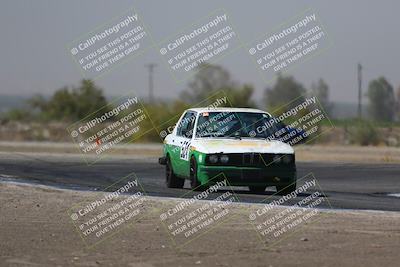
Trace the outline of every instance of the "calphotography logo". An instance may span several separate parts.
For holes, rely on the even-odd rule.
[[[318,54],[325,50],[331,46],[331,42],[326,31],[318,19],[317,15],[314,10],[310,9],[289,22],[284,24],[284,26],[280,26],[275,30],[266,34],[249,44],[248,53],[257,65],[259,71],[263,79],[268,82],[274,79],[276,74],[284,72],[308,58]]]
[[[177,82],[181,82],[193,74],[193,70],[200,68],[206,63],[211,62],[216,62],[224,56],[232,52],[240,46],[237,35],[233,28],[230,24],[229,17],[224,10],[217,10],[206,18],[201,19],[201,22],[196,22],[195,25],[187,28],[183,31],[164,41],[159,44],[161,47],[159,51],[167,63],[168,67]]]
[[[314,175],[310,173],[297,181],[298,184],[297,189],[287,194],[280,194],[275,197],[269,197],[263,201],[264,205],[250,213],[248,217],[249,221],[253,224],[255,230],[259,235],[261,241],[269,247],[273,246],[292,236],[304,226],[319,219],[322,214],[318,209],[322,207],[329,208],[331,206]]]
[[[152,130],[145,126],[151,121],[143,105],[136,96],[126,96],[115,101],[93,113],[88,115],[84,119],[69,126],[67,130],[79,149],[86,163],[90,164],[94,163],[100,159],[104,153],[110,152],[118,146],[126,143],[133,142]]]
[[[278,140],[288,144],[292,146],[300,144],[305,144],[314,140],[323,134],[328,132],[334,129],[334,126],[320,102],[316,96],[300,96],[274,110],[272,116],[268,118],[262,123],[257,125],[253,135],[264,135],[266,139],[271,141]],[[268,162],[262,157],[265,164],[268,165],[275,162]]]
[[[192,108],[205,107],[211,111],[214,109],[224,107],[232,107],[229,99],[225,91],[221,90],[210,95],[206,98],[193,105],[192,104]],[[177,114],[167,121],[159,122],[158,126],[155,126],[159,134],[160,140],[164,140],[167,135],[172,133],[176,126],[176,124],[182,114]],[[191,121],[194,117],[190,118],[181,120],[181,124],[186,124]],[[189,132],[188,134],[193,133]]]
[[[102,26],[67,45],[75,61],[81,70],[82,74],[85,78],[96,78],[112,69],[116,65],[135,55],[139,55],[152,45],[149,39],[148,34],[134,9],[130,9],[129,11],[120,17],[114,19],[105,26]]]
[[[87,247],[92,247],[109,238],[141,218],[146,215],[148,209],[144,190],[135,174],[130,174],[106,188],[105,191],[112,191],[105,193],[99,197],[88,202],[76,204],[68,211],[71,219],[83,241]]]
[[[160,214],[160,220],[168,233],[175,247],[181,247],[207,233],[219,225],[233,216],[230,208],[233,202],[239,201],[232,191],[229,184],[222,173],[214,177],[209,181],[213,184],[209,188],[200,193],[196,192],[191,192],[193,196],[187,199],[188,193],[182,196],[184,199],[171,208]]]

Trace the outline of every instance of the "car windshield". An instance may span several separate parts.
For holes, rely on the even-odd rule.
[[[271,117],[265,113],[243,112],[203,112],[199,114],[196,131],[196,138],[259,138],[266,139],[264,138],[274,139],[274,134],[278,129],[276,124],[270,122]]]

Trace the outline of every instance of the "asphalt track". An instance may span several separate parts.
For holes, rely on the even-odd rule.
[[[102,190],[122,177],[134,172],[139,179],[147,195],[163,197],[180,197],[185,194],[185,198],[194,195],[190,191],[188,181],[185,185],[185,189],[167,189],[164,182],[164,166],[158,165],[156,158],[125,157],[109,157],[89,166],[84,163],[79,155],[61,154],[5,153],[0,153],[0,180],[10,180],[33,183],[80,190]],[[297,162],[298,177],[302,177],[310,173],[314,175],[328,200],[321,204],[320,208],[377,210],[388,211],[400,211],[400,198],[387,195],[391,193],[400,193],[400,166],[395,164],[373,164],[331,163],[309,162]],[[267,198],[271,200],[278,199],[278,196],[272,196],[275,192],[274,188],[268,188],[264,194],[252,194],[246,188],[238,187],[234,192],[241,202],[252,203],[261,203]],[[304,193],[297,198],[304,198],[311,193]]]

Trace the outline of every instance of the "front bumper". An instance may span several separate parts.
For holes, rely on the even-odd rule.
[[[230,185],[237,186],[260,185],[271,186],[292,184],[296,179],[296,167],[293,166],[285,168],[279,167],[247,167],[225,166],[212,166],[200,165],[198,171],[198,177],[202,184],[209,183],[213,183],[225,179],[227,179]]]

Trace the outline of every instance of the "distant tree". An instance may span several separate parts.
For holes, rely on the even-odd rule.
[[[229,90],[230,89],[227,90],[228,96],[230,100],[232,105],[235,107],[255,107],[256,105],[253,100],[251,100],[254,90],[253,86],[248,84],[244,84],[241,88],[233,88]]]
[[[189,82],[188,89],[183,92],[181,96],[182,100],[192,104],[196,104],[205,100],[215,93],[222,91],[226,93],[233,107],[254,107],[255,103],[251,100],[254,89],[251,85],[240,85],[233,81],[228,71],[221,66],[206,63],[198,66],[198,71],[195,75],[192,81]]]
[[[0,122],[15,121],[28,121],[32,120],[32,115],[28,110],[24,109],[21,109],[15,108],[8,111],[3,114],[1,114],[0,121]]]
[[[389,83],[383,76],[378,79],[373,80],[369,83],[367,95],[369,99],[369,111],[370,115],[373,120],[382,121],[393,121],[395,114],[395,100],[393,87]]]
[[[72,94],[76,104],[76,117],[80,119],[94,112],[107,105],[106,97],[103,94],[102,89],[96,86],[92,80],[82,80],[81,84],[78,88],[74,88]],[[106,110],[102,109],[102,113]]]
[[[397,89],[396,94],[396,120],[399,121],[400,119],[400,85]]]
[[[41,111],[42,111],[46,110],[47,106],[47,101],[42,95],[38,94],[27,100],[28,105]]]
[[[272,110],[287,104],[291,101],[295,100],[297,98],[296,102],[300,103],[305,100],[304,96],[306,92],[306,90],[303,85],[298,82],[291,76],[285,77],[279,74],[275,84],[272,88],[266,88],[265,93],[265,101],[267,109]]]
[[[107,105],[107,101],[103,95],[102,90],[95,85],[93,81],[89,80],[82,80],[79,87],[70,89],[68,87],[64,87],[56,91],[48,101],[42,95],[37,95],[30,99],[28,102],[32,107],[39,111],[39,117],[46,120],[79,120]]]
[[[50,119],[78,119],[77,114],[78,110],[77,105],[78,105],[77,100],[74,95],[65,87],[55,92],[51,99],[47,103],[45,111],[45,115]]]
[[[312,95],[317,97],[322,106],[327,114],[331,114],[332,109],[333,105],[329,100],[329,88],[327,84],[325,83],[323,79],[319,79],[317,83],[312,83],[311,88],[311,93]]]
[[[350,138],[349,139],[350,143],[355,144],[361,145],[362,146],[373,145],[377,145],[382,141],[382,137],[378,132],[377,128],[370,122],[366,121],[354,121],[352,125],[350,126],[348,130],[350,134]]]

